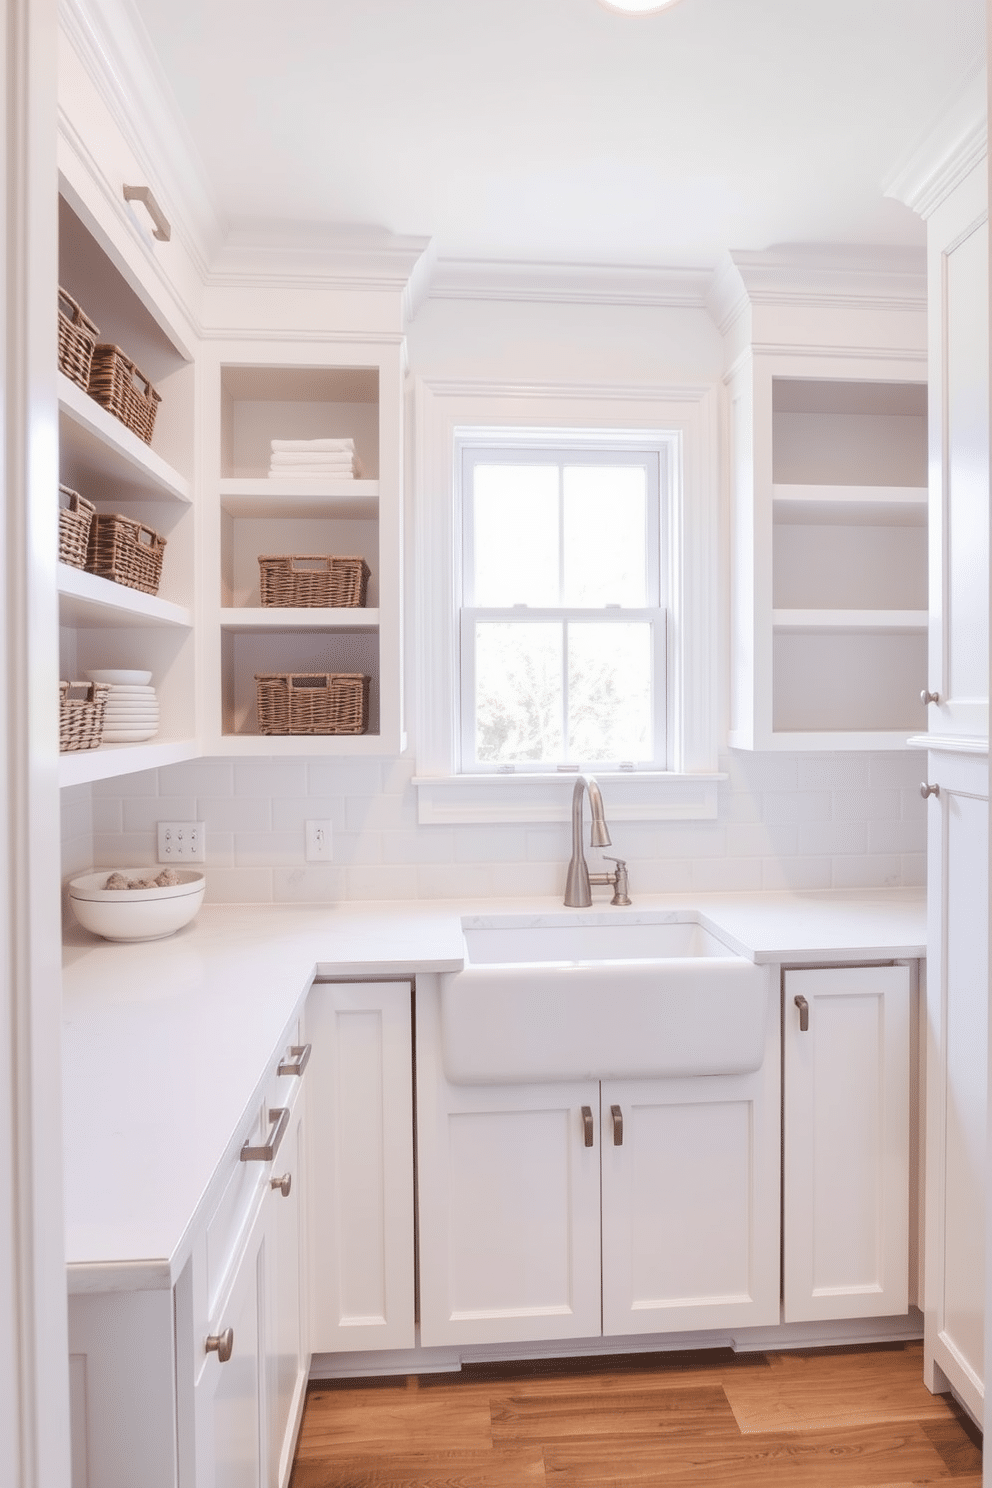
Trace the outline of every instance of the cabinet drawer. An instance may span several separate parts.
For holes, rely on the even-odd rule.
[[[239,1243],[250,1225],[254,1212],[266,1186],[269,1164],[236,1160],[222,1196],[206,1228],[205,1245],[207,1310],[212,1315],[229,1269],[241,1247]],[[254,1145],[262,1144],[267,1132],[267,1102],[262,1102],[252,1126],[246,1132],[244,1140]]]

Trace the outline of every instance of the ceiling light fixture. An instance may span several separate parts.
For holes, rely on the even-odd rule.
[[[605,8],[622,14],[639,16],[655,14],[674,6],[679,0],[600,0],[601,5]]]

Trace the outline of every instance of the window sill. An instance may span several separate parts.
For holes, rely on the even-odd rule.
[[[568,822],[575,774],[515,774],[415,776],[413,782],[417,791],[419,824],[426,825]],[[705,820],[716,818],[718,783],[728,777],[720,773],[690,774],[635,772],[599,774],[595,777],[602,790],[608,821],[637,821]]]

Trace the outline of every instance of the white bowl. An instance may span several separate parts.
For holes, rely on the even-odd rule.
[[[146,685],[150,682],[152,675],[151,670],[115,669],[87,670],[86,675],[90,681],[115,685]]]
[[[105,939],[122,942],[141,941],[162,938],[172,934],[195,917],[202,903],[205,891],[205,878],[202,870],[176,869],[181,881],[178,885],[139,890],[107,890],[104,886],[111,872],[118,871],[128,878],[152,876],[159,871],[146,868],[105,869],[80,876],[70,881],[68,894],[74,913],[84,927]]]

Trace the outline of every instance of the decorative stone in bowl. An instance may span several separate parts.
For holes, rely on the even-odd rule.
[[[102,870],[82,875],[70,881],[68,894],[75,916],[85,928],[107,940],[129,942],[157,939],[171,935],[194,918],[202,903],[205,891],[205,877],[202,870],[186,868],[164,870],[132,869]],[[139,887],[120,887],[121,883],[151,885]]]

